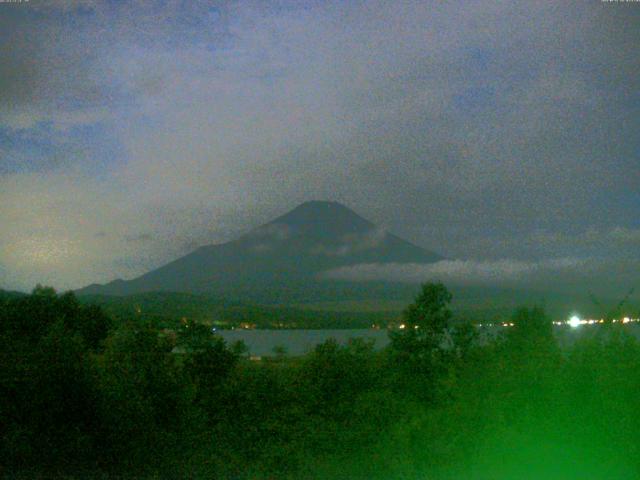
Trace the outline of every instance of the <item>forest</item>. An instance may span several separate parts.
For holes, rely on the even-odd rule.
[[[570,345],[559,346],[549,317],[538,307],[521,307],[512,314],[513,327],[490,339],[479,337],[472,318],[454,318],[450,309],[451,295],[443,284],[427,283],[402,315],[406,329],[390,331],[391,344],[382,351],[357,338],[344,345],[329,340],[304,357],[277,355],[258,362],[249,360],[241,345],[228,345],[205,326],[189,321],[173,332],[137,318],[115,319],[99,306],[83,304],[71,293],[57,294],[52,288],[37,286],[30,295],[7,295],[0,298],[0,475],[9,478],[79,478],[354,479],[467,479],[582,478],[631,479],[640,477],[640,418],[636,410],[640,388],[640,346],[628,330],[632,326],[610,323],[592,328]]]

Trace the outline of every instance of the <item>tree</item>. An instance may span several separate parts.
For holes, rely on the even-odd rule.
[[[123,324],[107,338],[103,354],[96,359],[95,370],[99,390],[101,433],[100,439],[102,443],[100,451],[106,465],[119,465],[146,466],[162,460],[163,454],[175,440],[186,405],[184,382],[178,372],[175,355],[171,354],[171,346],[150,327],[131,322]]]
[[[184,363],[184,370],[195,389],[194,403],[208,416],[210,424],[214,422],[221,402],[221,398],[224,394],[224,385],[238,363],[239,355],[228,348],[224,340],[220,336],[215,336],[196,350],[188,351]]]
[[[185,362],[185,369],[191,377],[195,385],[203,389],[210,389],[214,387],[230,373],[238,362],[239,355],[228,348],[223,338],[215,336],[206,344],[199,349],[189,353]]]
[[[199,323],[194,320],[190,319],[189,320],[183,319],[180,329],[178,331],[178,344],[188,352],[195,352],[202,351],[210,345],[214,336],[206,325]]]
[[[525,350],[529,352],[533,349],[541,349],[545,350],[550,349],[557,349],[557,345],[553,333],[553,325],[551,320],[546,314],[543,308],[537,306],[532,308],[522,307],[516,310],[511,321],[514,325],[508,332],[507,338],[511,345],[517,349]]]
[[[494,367],[499,373],[499,387],[510,401],[505,404],[505,417],[514,422],[518,419],[525,421],[531,418],[545,419],[549,417],[544,412],[554,408],[557,397],[556,393],[560,379],[557,373],[562,366],[562,355],[554,335],[552,322],[541,307],[520,307],[513,315],[511,321],[513,325],[506,333],[506,342],[500,346]]]
[[[478,337],[478,333],[475,326],[469,322],[463,322],[465,323],[460,323],[454,327],[451,333],[452,340],[455,351],[461,359],[466,359],[474,346]]]
[[[425,283],[413,303],[406,308],[403,313],[403,329],[390,334],[393,348],[414,355],[421,355],[430,354],[434,350],[443,347],[452,315],[449,305],[453,296],[442,283]]]
[[[92,460],[96,451],[92,446],[96,440],[97,409],[96,390],[92,373],[92,360],[108,331],[110,321],[99,307],[83,307],[71,292],[59,296],[52,288],[38,285],[30,295],[15,297],[2,304],[0,315],[0,348],[3,360],[0,364],[0,416],[3,420],[0,429],[0,456],[9,465],[22,463],[51,466],[70,463],[72,457],[75,462]]]
[[[413,304],[407,307],[403,313],[403,329],[390,332],[391,346],[391,361],[396,365],[399,376],[395,379],[396,388],[412,392],[416,397],[426,401],[431,401],[436,397],[436,393],[451,364],[450,358],[452,351],[447,348],[449,340],[449,325],[452,315],[449,305],[453,297],[442,283],[424,283]]]
[[[340,345],[335,339],[331,338],[316,346],[314,350],[305,360],[300,371],[303,390],[309,396],[308,405],[313,411],[338,419],[342,415],[346,416],[351,415],[351,402],[356,396],[369,389],[375,388],[376,380],[373,367],[373,342],[360,339],[352,339],[345,345]],[[340,407],[348,404],[348,408]]]
[[[281,359],[283,359],[287,354],[287,348],[283,345],[277,345],[273,347],[272,351],[276,357],[276,358]]]
[[[96,350],[100,349],[102,343],[106,338],[112,325],[110,317],[98,305],[90,305],[84,306],[80,304],[73,292],[67,292],[57,297],[57,309],[65,325],[70,331],[79,333],[83,340],[91,349]]]
[[[249,348],[246,343],[242,340],[236,340],[231,344],[230,348],[231,350],[236,356],[241,357],[248,354],[249,352]]]

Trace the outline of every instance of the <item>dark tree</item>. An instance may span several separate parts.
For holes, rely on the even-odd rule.
[[[440,379],[444,377],[451,364],[450,357],[452,352],[449,346],[449,325],[452,315],[449,305],[453,297],[442,283],[425,283],[422,287],[414,302],[406,308],[403,314],[403,328],[390,332],[392,354],[391,359],[399,374],[395,381],[396,388],[410,391],[417,397],[425,401],[433,401],[439,388]]]
[[[507,338],[514,348],[527,350],[538,349],[557,348],[553,332],[553,325],[551,320],[546,314],[543,308],[537,306],[532,308],[522,307],[517,310],[512,317],[511,322],[515,325],[508,331]]]
[[[242,340],[236,340],[236,341],[232,343],[230,347],[231,351],[239,357],[243,356],[249,353],[249,348],[246,343]]]
[[[460,323],[453,328],[451,332],[452,341],[456,352],[460,358],[465,359],[469,354],[478,339],[478,333],[475,326],[469,322],[463,322],[465,323]]]
[[[442,283],[424,283],[420,292],[412,304],[407,307],[403,313],[403,328],[391,334],[392,345],[394,349],[414,355],[428,355],[435,349],[442,348],[452,315],[449,305],[453,296]]]

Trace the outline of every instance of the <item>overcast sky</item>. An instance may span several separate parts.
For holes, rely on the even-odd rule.
[[[530,268],[561,269],[596,265],[605,274],[627,275],[628,283],[640,277],[640,3],[583,1],[350,2],[58,1],[33,0],[0,5],[0,288],[29,289],[38,281],[64,289],[120,278],[131,278],[202,245],[228,240],[310,199],[338,200],[387,230],[457,261],[450,263],[458,274],[525,275]]]

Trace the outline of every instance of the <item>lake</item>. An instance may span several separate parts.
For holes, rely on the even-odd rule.
[[[350,338],[360,338],[368,340],[374,340],[374,348],[381,349],[389,344],[388,332],[385,328],[380,330],[368,329],[306,330],[302,329],[261,330],[240,329],[233,330],[221,330],[217,332],[229,345],[238,340],[244,341],[249,350],[249,354],[253,356],[266,356],[273,355],[275,347],[285,347],[287,355],[303,355],[313,350],[315,346],[331,338],[335,339],[339,344],[346,344]],[[594,325],[584,325],[577,328],[573,328],[566,326],[557,326],[553,328],[560,345],[565,346],[571,345],[578,338],[584,335],[594,336],[602,326]],[[500,332],[507,331],[502,327],[485,328],[485,327],[479,330],[482,336],[489,337],[494,337]],[[640,340],[640,324],[630,324],[623,327],[625,331]]]
[[[294,329],[270,330],[260,330],[237,329],[233,330],[223,330],[216,332],[229,344],[239,340],[244,341],[248,348],[250,355],[259,356],[273,355],[274,348],[280,346],[285,347],[287,355],[302,355],[311,351],[317,345],[331,338],[342,344],[346,344],[350,338],[356,338],[371,339],[375,341],[374,345],[376,349],[384,348],[389,342],[387,330],[361,329],[311,330]]]

